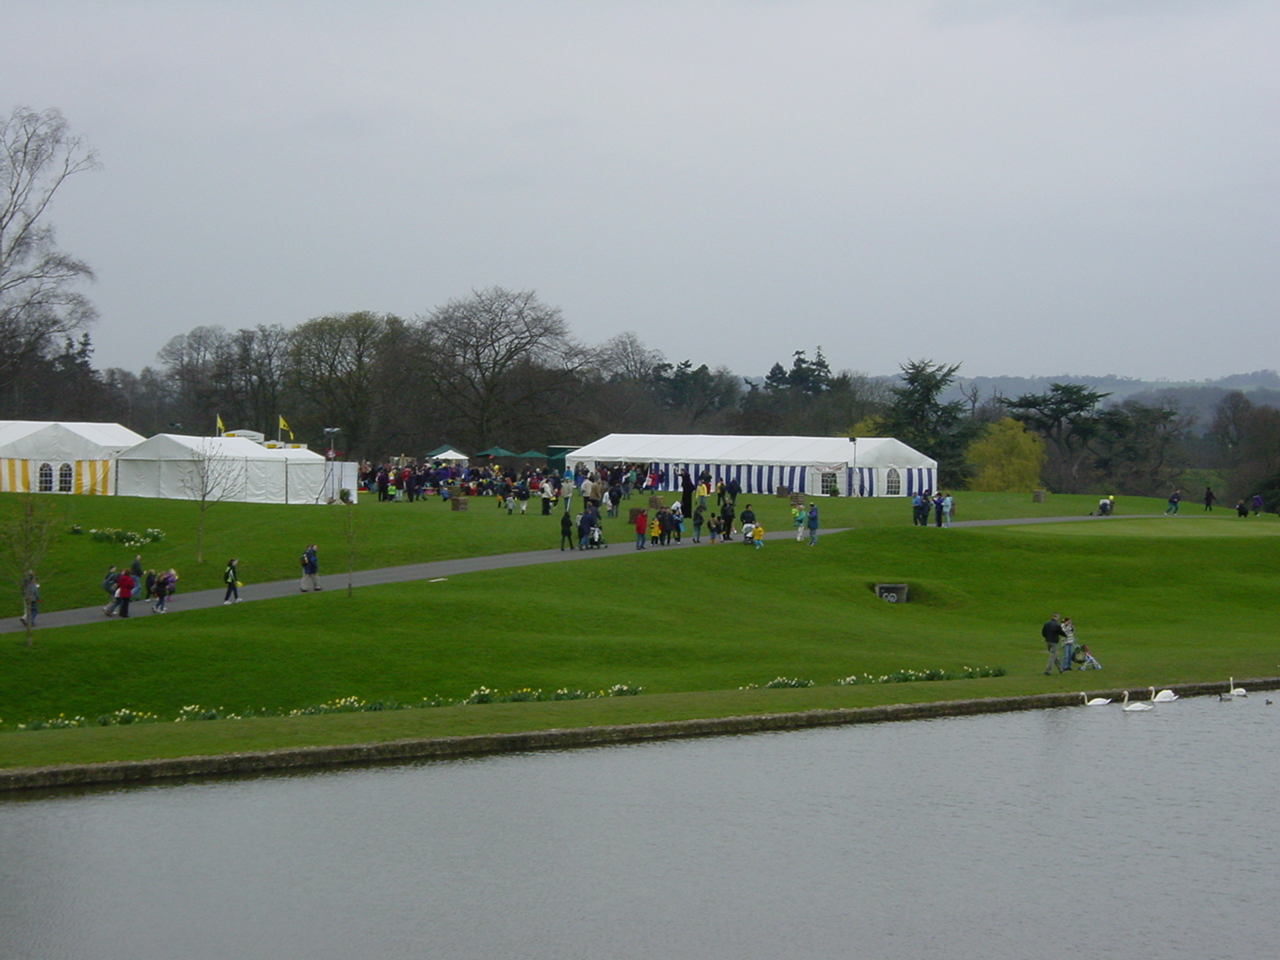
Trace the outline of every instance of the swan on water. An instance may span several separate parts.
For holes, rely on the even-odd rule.
[[[1247,691],[1243,688],[1238,688],[1234,686],[1234,678],[1232,677],[1229,681],[1229,691],[1230,695],[1238,697],[1248,697]]]
[[[1145,711],[1153,709],[1153,705],[1149,702],[1129,702],[1129,691],[1124,691],[1123,705],[1122,709],[1127,712],[1132,712]]]
[[[1152,702],[1159,703],[1171,702],[1179,699],[1178,695],[1169,689],[1162,690],[1157,693],[1154,687],[1149,687]]]
[[[1110,698],[1105,698],[1097,697],[1090,699],[1086,693],[1082,692],[1081,694],[1084,705],[1092,706],[1099,705],[1106,705],[1112,702]]]

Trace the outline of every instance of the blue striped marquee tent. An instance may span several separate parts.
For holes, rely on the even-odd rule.
[[[566,455],[566,468],[585,467],[588,471],[621,463],[636,465],[658,475],[661,489],[672,490],[679,488],[679,470],[686,469],[695,480],[704,470],[711,475],[713,483],[735,479],[746,494],[773,494],[781,487],[810,496],[908,496],[937,487],[937,462],[894,438],[690,435],[610,434]]]

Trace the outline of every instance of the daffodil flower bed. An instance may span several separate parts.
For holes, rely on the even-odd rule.
[[[964,667],[958,672],[942,670],[926,670],[922,671],[905,669],[878,676],[868,674],[854,675],[837,679],[834,685],[843,686],[867,684],[957,680],[1005,676],[1006,670],[1002,667]],[[762,685],[749,684],[738,689],[744,690],[761,689],[806,688],[815,686],[815,681],[799,678],[789,678],[780,676]]]
[[[401,702],[393,699],[365,701],[357,697],[346,697],[320,704],[287,711],[264,709],[236,713],[220,707],[211,708],[195,704],[182,707],[172,722],[183,722],[251,719],[257,717],[293,717],[330,714],[430,708],[478,704],[575,700],[640,695],[644,687],[625,684],[617,684],[604,690],[591,691],[563,688],[548,693],[540,689],[522,688],[514,691],[500,692],[482,686],[462,701],[430,696],[416,702]],[[18,724],[16,729],[21,731],[165,722],[165,718],[146,712],[122,708],[91,721],[82,716],[67,717],[61,714],[52,719]]]

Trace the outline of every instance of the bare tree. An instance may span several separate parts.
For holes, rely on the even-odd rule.
[[[6,578],[16,585],[23,599],[24,613],[23,621],[26,632],[26,645],[31,647],[33,627],[30,605],[29,583],[38,586],[43,561],[53,541],[58,519],[47,502],[41,502],[35,495],[27,494],[19,503],[17,515],[0,526],[3,547],[0,551],[0,565]]]
[[[196,539],[196,563],[203,563],[203,543],[207,510],[214,504],[224,501],[242,499],[246,479],[246,465],[241,459],[224,454],[217,438],[203,438],[201,442],[193,451],[191,470],[182,476],[182,487],[188,498],[198,501],[198,519]]]
[[[69,176],[101,166],[94,151],[69,132],[61,113],[52,109],[40,113],[21,107],[0,123],[0,387],[10,384],[28,360],[41,354],[63,336],[92,322],[96,313],[87,299],[75,289],[77,282],[94,279],[90,267],[56,248],[54,227],[42,221],[54,196]]]
[[[580,373],[590,356],[571,339],[559,309],[544,305],[532,291],[513,291],[494,287],[474,292],[470,299],[450,301],[423,320],[423,330],[433,363],[427,372],[438,396],[453,405],[466,440],[480,448],[499,442],[528,445],[546,433],[548,424],[562,418],[565,408],[577,397],[581,382]]]

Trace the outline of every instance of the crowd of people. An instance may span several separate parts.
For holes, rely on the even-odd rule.
[[[144,569],[141,556],[136,554],[131,563],[121,568],[110,566],[101,584],[110,599],[103,609],[104,615],[126,618],[130,616],[131,604],[137,600],[148,603],[153,613],[166,613],[168,609],[168,600],[176,591],[178,576],[174,568],[166,570]]]
[[[954,511],[954,498],[948,493],[940,491],[936,493],[927,489],[912,496],[912,519],[913,525],[928,527],[930,522],[930,515],[932,512],[936,527],[950,527]]]

